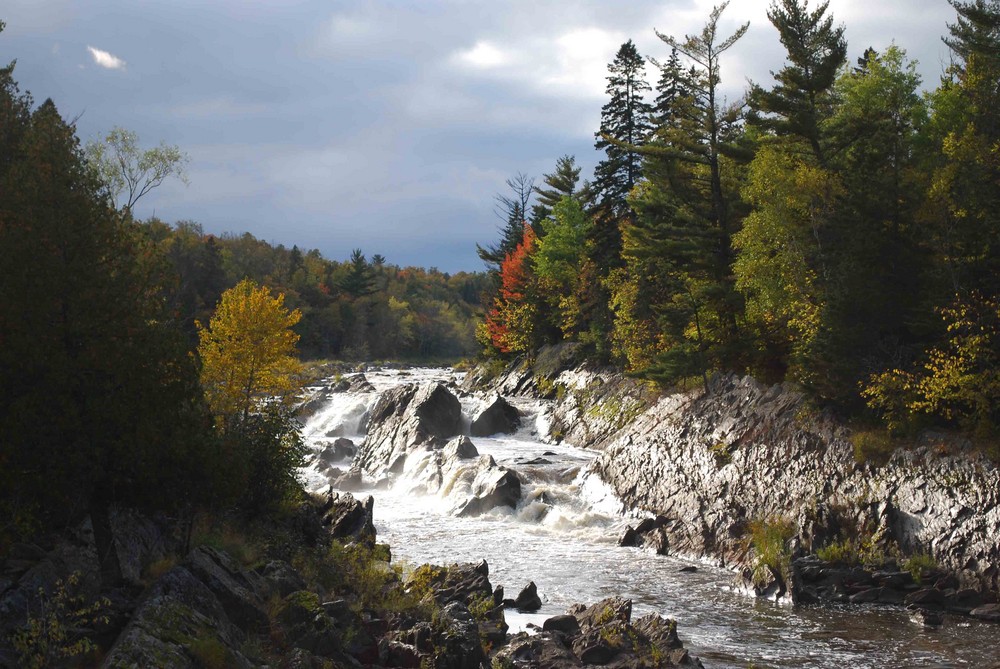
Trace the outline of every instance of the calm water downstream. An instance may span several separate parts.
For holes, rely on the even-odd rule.
[[[522,504],[515,510],[497,510],[478,518],[456,518],[449,513],[467,497],[460,484],[440,495],[415,495],[412,481],[396,480],[390,489],[358,493],[375,495],[375,517],[379,540],[391,544],[395,560],[415,566],[427,562],[442,564],[488,560],[491,583],[502,585],[510,598],[531,580],[537,584],[544,608],[536,615],[506,613],[512,631],[562,612],[573,602],[590,603],[615,594],[632,599],[636,614],[654,612],[677,620],[679,633],[686,646],[709,668],[784,667],[958,668],[1000,668],[1000,626],[948,615],[941,630],[925,630],[911,621],[904,610],[885,607],[789,607],[756,600],[731,589],[732,573],[701,563],[695,573],[680,573],[680,568],[693,562],[636,549],[618,547],[616,541],[629,521],[615,498],[599,480],[585,473],[594,453],[570,446],[541,443],[534,435],[543,431],[547,408],[544,402],[515,402],[525,417],[521,431],[508,437],[473,440],[480,453],[492,455],[498,463],[516,470],[524,482]],[[333,395],[329,405],[311,417],[303,432],[311,448],[320,449],[335,436],[348,436],[360,445],[359,420],[377,394]],[[400,383],[455,378],[449,370],[372,371],[365,376],[380,391]],[[327,490],[327,477],[307,469],[302,473],[310,489]],[[466,419],[474,412],[481,400],[469,397],[462,400]]]

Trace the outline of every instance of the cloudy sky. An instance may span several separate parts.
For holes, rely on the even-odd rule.
[[[0,17],[8,25],[0,37],[0,63],[16,58],[15,79],[39,101],[51,96],[65,118],[79,117],[78,134],[87,141],[117,125],[136,131],[143,145],[176,144],[190,156],[189,185],[169,182],[140,202],[136,215],[198,221],[210,233],[248,232],[271,242],[319,249],[327,258],[345,259],[353,248],[384,255],[391,263],[437,267],[446,271],[482,269],[474,244],[494,241],[498,225],[491,198],[516,171],[538,176],[551,171],[559,155],[574,154],[588,177],[599,158],[592,146],[604,98],[606,69],[621,43],[631,38],[645,56],[664,57],[668,51],[653,30],[680,36],[701,29],[712,0],[491,0],[274,0],[4,0]],[[869,45],[882,49],[894,40],[919,62],[926,86],[935,86],[948,54],[940,39],[954,15],[946,0],[830,0],[833,17],[846,26],[851,61]],[[733,0],[722,19],[724,31],[750,20],[750,31],[723,60],[723,84],[731,101],[741,95],[748,79],[766,83],[783,62],[783,50],[766,16],[767,0]]]

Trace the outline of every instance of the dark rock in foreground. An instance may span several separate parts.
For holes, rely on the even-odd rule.
[[[539,610],[542,606],[542,602],[537,592],[537,587],[532,580],[519,594],[512,603],[514,608],[524,612],[534,612]]]
[[[522,633],[512,637],[508,646],[500,651],[497,656],[501,661],[510,660],[518,666],[529,666],[541,669],[573,669],[580,667],[598,665],[627,668],[652,667],[702,667],[700,661],[690,656],[677,636],[675,622],[652,614],[631,622],[631,601],[618,598],[609,598],[589,607],[574,605],[566,615],[552,617],[544,622],[541,634],[533,635]]]

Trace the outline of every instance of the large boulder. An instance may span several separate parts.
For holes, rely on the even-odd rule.
[[[259,664],[243,655],[247,639],[267,629],[268,619],[262,597],[268,590],[261,576],[243,570],[225,554],[210,548],[203,547],[195,550],[183,564],[173,568],[157,580],[106,657],[102,666],[107,668],[146,667],[192,668],[204,666],[210,657],[221,666],[250,667]]]
[[[462,428],[461,402],[441,383],[431,383],[420,385],[409,384],[389,389],[380,395],[368,416],[366,437],[355,459],[355,467],[376,476],[401,465],[407,455],[413,450],[426,447],[442,447],[448,438],[458,435]]]
[[[513,607],[523,612],[534,612],[539,610],[542,606],[542,602],[537,592],[537,585],[532,581],[520,592],[513,602]]]
[[[331,538],[343,541],[352,541],[374,546],[376,532],[373,521],[373,514],[374,498],[369,496],[365,502],[361,502],[348,492],[338,494],[331,492],[328,508],[324,510],[323,523],[328,529]]]
[[[370,393],[376,391],[363,373],[359,373],[344,377],[331,386],[330,392],[335,393]]]
[[[471,492],[471,498],[460,507],[457,512],[457,516],[478,516],[494,508],[505,506],[515,509],[521,498],[521,480],[515,472],[504,467],[497,465],[491,456],[482,456],[480,461],[482,466],[472,485]]]
[[[500,395],[494,395],[484,408],[471,421],[470,432],[472,436],[487,436],[500,433],[507,434],[515,432],[521,423],[520,412]]]

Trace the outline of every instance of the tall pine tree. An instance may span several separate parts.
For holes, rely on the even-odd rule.
[[[775,0],[767,11],[768,18],[778,31],[782,44],[786,47],[788,63],[774,75],[775,85],[770,91],[755,85],[751,92],[751,105],[754,111],[751,120],[756,124],[781,136],[795,136],[803,139],[821,165],[825,164],[828,149],[821,130],[822,121],[831,114],[832,100],[830,93],[839,71],[846,59],[846,44],[843,26],[834,26],[832,17],[826,14],[830,2],[822,2],[810,13],[807,0]]]
[[[749,24],[740,25],[728,38],[719,37],[718,24],[727,2],[712,10],[703,31],[682,40],[657,32],[660,39],[691,62],[690,93],[675,101],[676,118],[683,120],[675,128],[659,127],[654,143],[644,149],[647,181],[633,200],[638,216],[626,231],[626,256],[635,269],[655,267],[657,302],[654,306],[662,350],[656,362],[645,369],[644,375],[665,383],[696,374],[706,375],[708,370],[742,368],[741,332],[742,302],[734,287],[732,235],[739,228],[741,213],[736,186],[725,172],[740,129],[738,109],[725,107],[718,92],[721,81],[721,56],[745,34]],[[634,276],[633,285],[650,285],[649,277]]]
[[[652,129],[649,119],[652,109],[642,96],[651,89],[645,78],[645,62],[630,39],[621,46],[609,68],[608,85],[606,91],[610,99],[602,108],[600,129],[596,134],[596,148],[605,152],[606,158],[599,163],[595,171],[594,186],[600,207],[615,217],[620,217],[629,209],[625,198],[642,176],[642,159],[636,148],[646,142]]]

